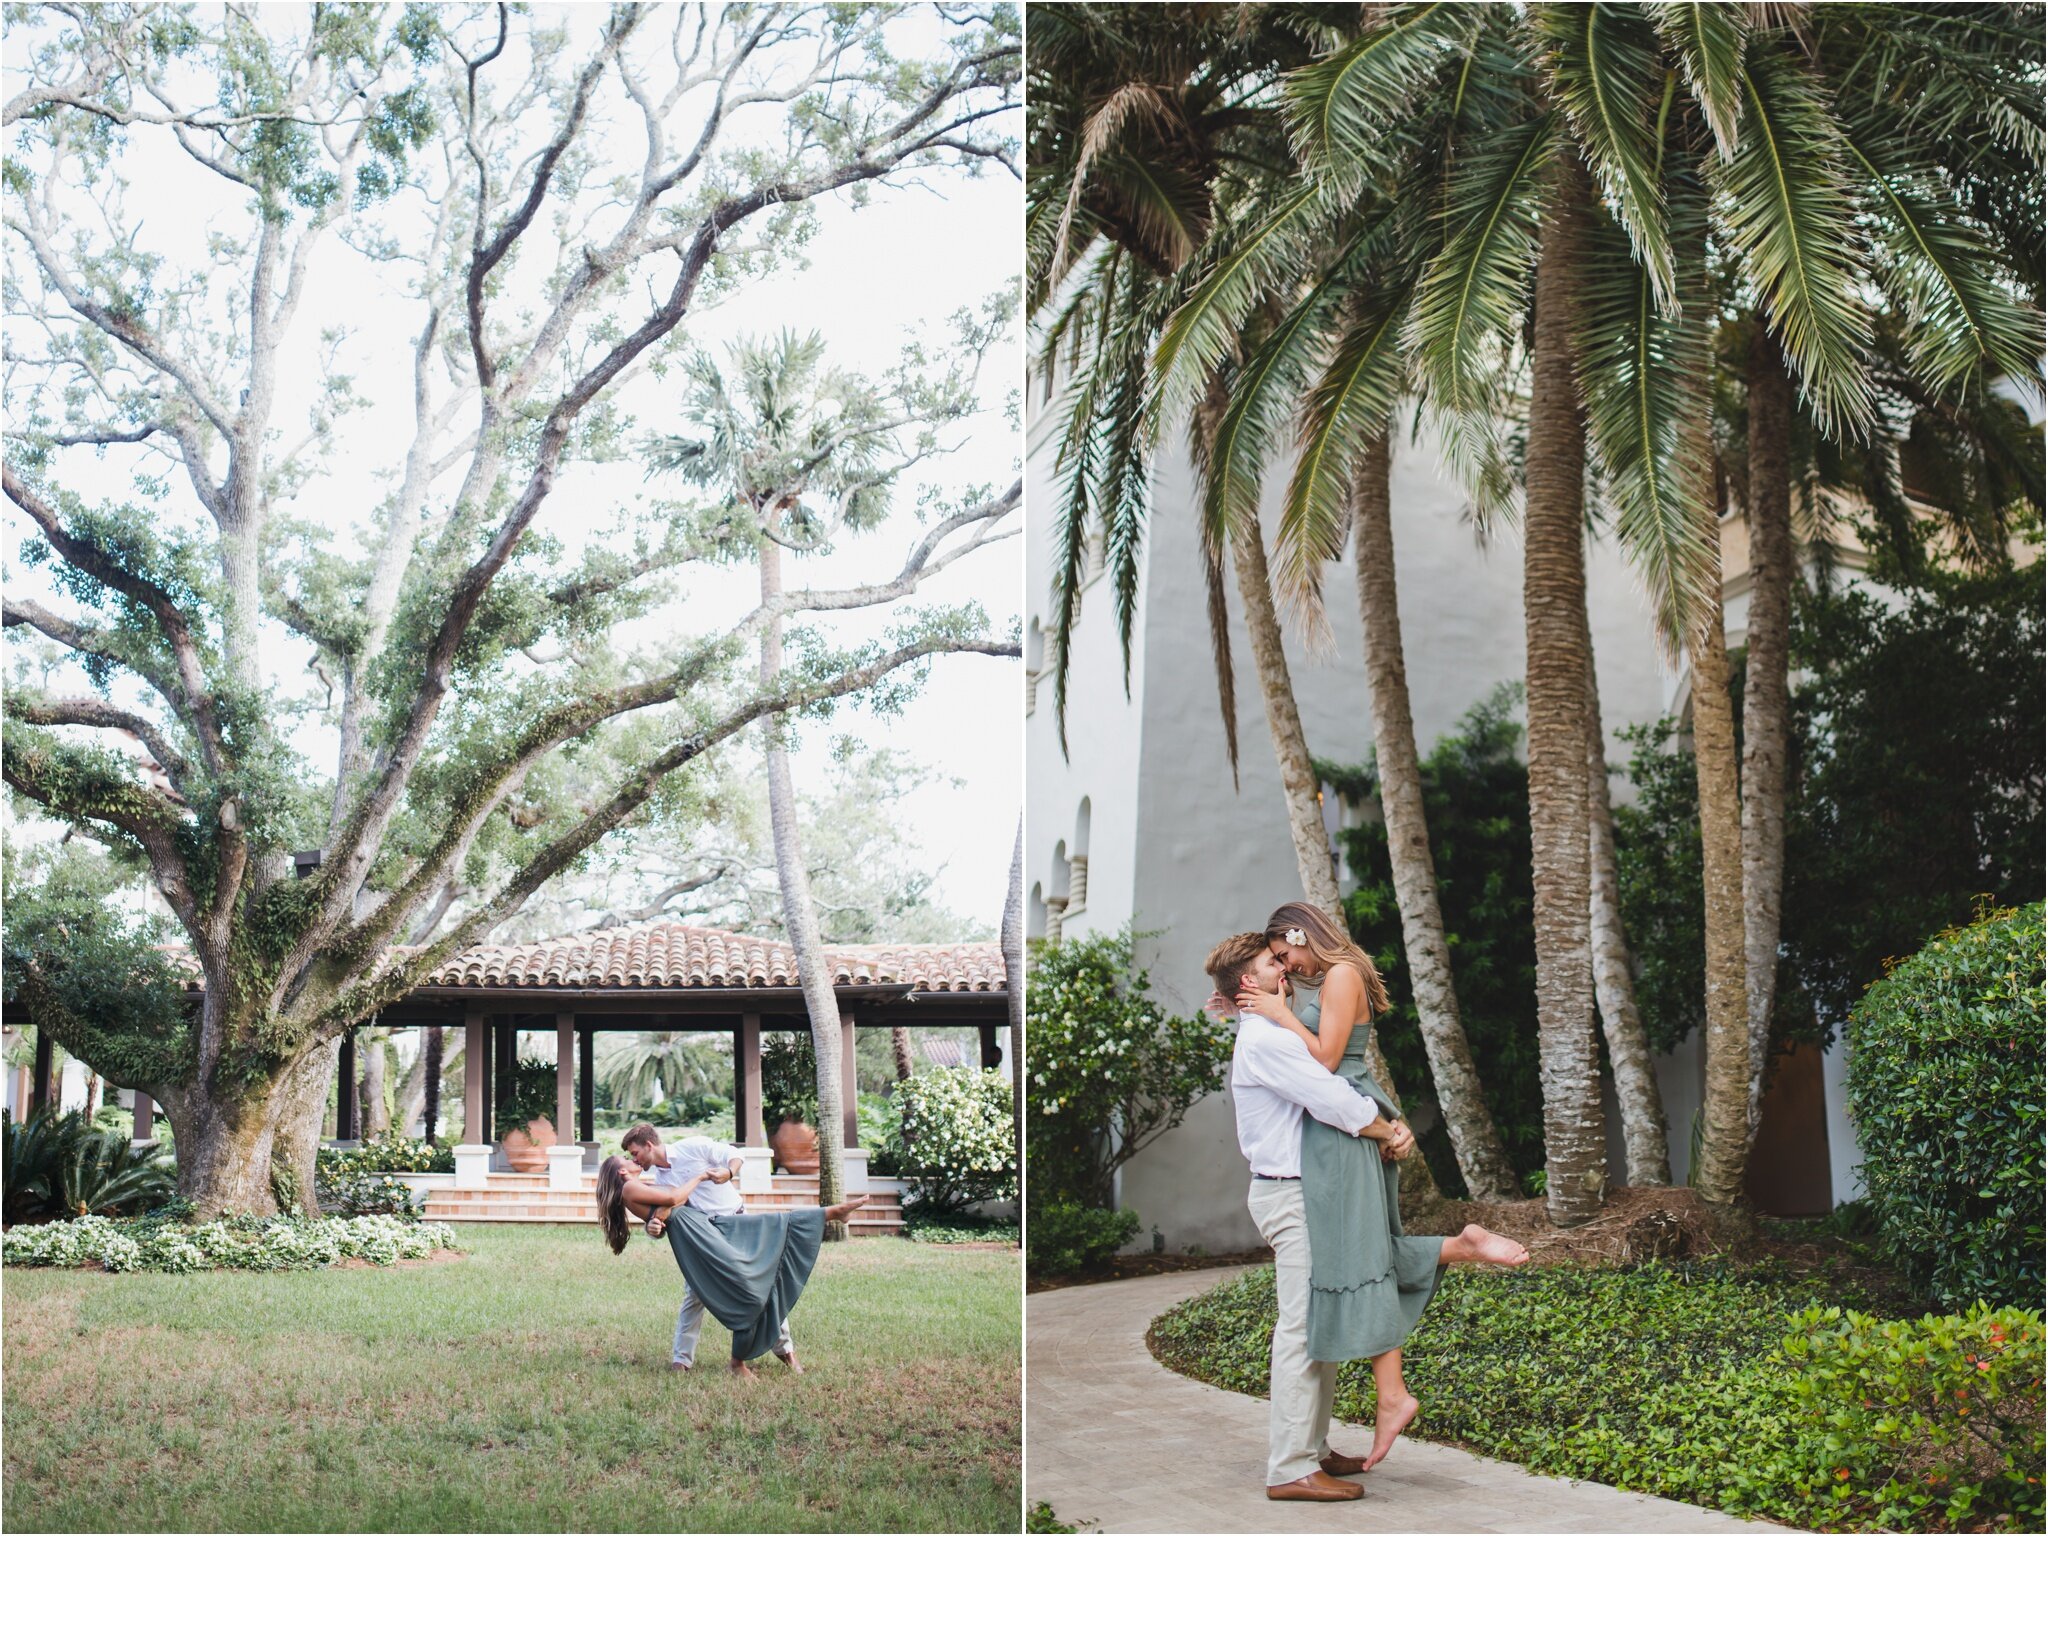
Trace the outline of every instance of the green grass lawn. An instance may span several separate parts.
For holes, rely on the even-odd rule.
[[[694,1374],[671,1374],[666,1357],[683,1283],[664,1247],[637,1241],[615,1260],[594,1231],[478,1226],[459,1229],[464,1259],[299,1273],[125,1274],[15,1269],[5,1274],[5,1527],[19,1531],[1017,1531],[1020,1517],[1021,1299],[1016,1253],[872,1239],[827,1246],[791,1324],[807,1374],[793,1379],[770,1359],[752,1383],[725,1375],[726,1332],[707,1319]]]

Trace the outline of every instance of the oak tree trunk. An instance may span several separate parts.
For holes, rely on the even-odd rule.
[[[1600,1208],[1606,1183],[1605,1125],[1594,1055],[1587,766],[1584,722],[1588,667],[1583,546],[1584,431],[1574,374],[1572,345],[1583,222],[1590,201],[1584,171],[1568,158],[1557,163],[1537,271],[1526,465],[1524,606],[1526,639],[1528,748],[1540,1074],[1544,1099],[1548,1214],[1560,1226],[1584,1222]]]
[[[1758,1123],[1770,1054],[1782,907],[1789,716],[1789,627],[1794,562],[1790,522],[1792,385],[1779,347],[1760,316],[1755,320],[1748,369],[1749,578],[1741,783],[1741,819],[1748,1069],[1747,1116],[1752,1140]]]
[[[1416,1013],[1447,1133],[1466,1186],[1474,1199],[1491,1203],[1520,1197],[1518,1182],[1485,1101],[1458,1004],[1430,847],[1399,615],[1391,512],[1388,435],[1383,430],[1369,445],[1356,473],[1354,533],[1368,697],[1392,875]]]
[[[190,1200],[199,1219],[239,1213],[269,1215],[295,1210],[316,1213],[314,1162],[336,1070],[338,1043],[330,1040],[312,1049],[274,1077],[231,1098],[205,1090],[160,1099],[174,1131],[179,1194]]]

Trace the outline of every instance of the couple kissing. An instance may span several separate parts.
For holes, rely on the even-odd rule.
[[[1226,938],[1204,963],[1216,989],[1206,1009],[1240,1019],[1229,1081],[1240,1146],[1252,1174],[1247,1207],[1275,1257],[1278,1315],[1272,1339],[1267,1490],[1270,1500],[1342,1501],[1362,1498],[1363,1485],[1353,1481],[1383,1460],[1420,1407],[1403,1380],[1400,1348],[1435,1292],[1444,1266],[1460,1260],[1516,1267],[1529,1259],[1524,1246],[1474,1225],[1451,1237],[1405,1235],[1400,1218],[1397,1163],[1414,1151],[1415,1136],[1369,1066],[1372,1022],[1390,1008],[1386,990],[1369,957],[1322,910],[1298,901],[1277,909],[1264,930]],[[1364,1456],[1337,1453],[1327,1438],[1339,1362],[1370,1358],[1377,1396],[1373,1446]]]
[[[743,1155],[738,1147],[699,1136],[666,1143],[653,1126],[642,1123],[627,1131],[621,1141],[626,1155],[607,1157],[598,1172],[597,1197],[601,1230],[613,1254],[622,1254],[630,1238],[629,1218],[644,1222],[649,1237],[666,1237],[686,1284],[672,1344],[671,1371],[690,1372],[706,1309],[732,1332],[730,1368],[735,1375],[752,1378],[751,1360],[772,1352],[792,1373],[801,1374],[787,1320],[815,1265],[827,1221],[846,1221],[869,1200],[860,1194],[832,1207],[748,1212],[739,1183]]]

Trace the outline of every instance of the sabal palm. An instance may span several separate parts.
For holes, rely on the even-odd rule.
[[[725,509],[725,523],[705,531],[719,549],[758,557],[762,606],[773,607],[782,594],[782,551],[819,547],[843,530],[857,532],[881,521],[898,467],[893,413],[862,380],[825,366],[822,337],[785,331],[768,342],[742,341],[733,348],[731,380],[702,353],[691,360],[683,410],[692,432],[663,440],[650,448],[650,462],[716,494]],[[803,857],[785,731],[780,717],[762,723],[771,823],[785,928],[795,955],[814,1044],[820,1116],[820,1201],[829,1205],[842,1199],[844,1128],[838,1008]],[[782,667],[783,621],[778,611],[762,623],[758,675],[764,688],[775,685]]]

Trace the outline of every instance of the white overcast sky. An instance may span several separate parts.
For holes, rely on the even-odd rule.
[[[1021,270],[1021,183],[993,165],[977,178],[948,171],[923,172],[916,187],[875,189],[860,210],[842,196],[823,199],[802,266],[789,266],[687,320],[684,333],[720,357],[729,340],[788,327],[822,331],[833,363],[875,373],[889,367],[914,326],[941,341],[949,315],[1000,288]],[[963,782],[937,781],[897,812],[908,853],[937,875],[937,896],[959,912],[992,924],[999,918],[1022,791],[1021,674],[1017,662],[964,655],[935,659],[929,683],[911,708],[887,721],[848,703],[829,725],[806,728],[794,769],[801,786],[825,787],[834,775],[827,746],[842,731],[894,748]],[[289,503],[296,514],[362,522],[361,474],[394,468],[411,432],[410,338],[419,308],[403,298],[405,266],[377,266],[333,243],[319,259],[289,353],[278,423],[295,436],[308,400],[320,330],[341,324],[354,335],[342,358],[376,411],[349,417],[328,450],[329,473]],[[198,172],[159,131],[141,131],[124,169],[134,183],[128,214],[143,246],[190,265],[210,231],[246,232],[245,194]],[[983,376],[985,413],[969,426],[967,448],[929,471],[936,482],[1006,486],[1018,469],[1021,434],[1010,426],[1005,402],[1022,373],[1016,349],[992,359]],[[600,467],[566,467],[537,525],[569,542],[613,519],[619,502],[646,483],[636,465]],[[925,582],[921,603],[980,602],[1000,633],[1021,607],[1022,545],[1012,538]],[[846,584],[893,577],[917,525],[905,492],[890,523],[866,540],[789,569],[790,583]],[[688,633],[710,632],[753,605],[755,571],[690,568],[662,618]],[[89,494],[114,498],[130,486],[119,451],[103,460],[78,455],[59,466],[63,480]],[[22,569],[17,553],[24,533],[17,513],[8,520],[7,580],[19,592],[62,603],[42,571]],[[305,691],[307,648],[285,635],[266,654],[267,671],[289,692]],[[832,617],[825,628],[846,641],[881,634],[904,606]],[[668,424],[663,383],[638,381],[625,400],[643,429]],[[298,742],[322,771],[333,766],[330,730],[309,729]],[[573,34],[592,28],[599,8],[567,8]],[[283,29],[303,15],[296,7],[263,8]],[[912,14],[909,29],[937,32],[932,13]]]

